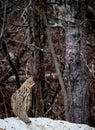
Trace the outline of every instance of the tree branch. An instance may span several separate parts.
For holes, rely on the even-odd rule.
[[[3,40],[2,45],[2,47],[8,59],[10,65],[16,77],[17,88],[21,87],[20,86],[19,77],[18,72],[16,67],[12,61],[8,52],[7,47],[5,42]]]

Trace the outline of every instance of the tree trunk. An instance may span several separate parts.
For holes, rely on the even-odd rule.
[[[45,82],[45,76],[44,61],[44,54],[43,49],[44,51],[44,45],[46,40],[45,35],[45,28],[43,18],[44,4],[43,0],[42,2],[39,1],[35,2],[37,1],[33,1],[33,6],[34,4],[33,8],[35,8],[35,9],[33,13],[33,34],[34,42],[35,46],[39,49],[34,51],[36,52],[35,55],[34,64],[35,66],[33,68],[35,77],[37,77],[37,81],[36,84],[37,82],[36,95],[36,106],[35,108],[35,103],[34,105],[34,109],[36,108],[36,110],[35,116],[43,116],[44,112],[44,104],[43,99],[44,95],[42,94],[44,94]]]
[[[67,90],[68,106],[69,121],[79,123],[89,123],[89,98],[87,74],[88,74],[87,65],[87,59],[85,53],[86,39],[85,20],[86,8],[86,4],[85,0],[82,1],[82,2],[69,0],[66,0],[65,6],[66,8],[65,18],[66,24],[65,35],[66,33],[66,57],[65,74],[64,72],[66,86]]]

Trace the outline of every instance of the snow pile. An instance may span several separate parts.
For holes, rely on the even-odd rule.
[[[70,123],[65,121],[59,120],[54,120],[47,118],[31,118],[29,119],[33,122],[29,125],[27,125],[22,121],[17,118],[13,118],[13,117],[11,118],[6,118],[3,120],[4,119],[0,119],[0,128],[7,130],[95,130],[95,128],[89,127],[88,125],[78,124]]]

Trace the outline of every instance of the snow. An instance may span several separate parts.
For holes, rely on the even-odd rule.
[[[27,125],[22,121],[18,118],[10,117],[12,118],[6,118],[3,120],[4,119],[0,119],[0,128],[7,130],[95,130],[95,128],[91,127],[87,125],[79,124],[71,123],[61,120],[53,120],[49,118],[31,118],[29,119],[33,122],[29,125]]]

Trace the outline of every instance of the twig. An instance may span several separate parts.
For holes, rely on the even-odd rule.
[[[55,105],[57,101],[57,98],[56,98],[51,106],[46,112],[44,115],[45,116],[50,112]]]
[[[3,75],[0,79],[0,83],[1,83],[7,80],[9,76],[13,75],[12,74],[12,70],[10,69],[9,68],[8,72]]]
[[[52,25],[48,25],[48,27],[55,28],[57,27],[58,29],[58,27],[64,29],[65,28],[62,24],[58,24],[56,23]]]
[[[61,91],[59,90],[59,86],[55,93],[52,101],[52,105],[50,107],[44,115],[45,116],[50,112],[55,105],[59,96]]]

